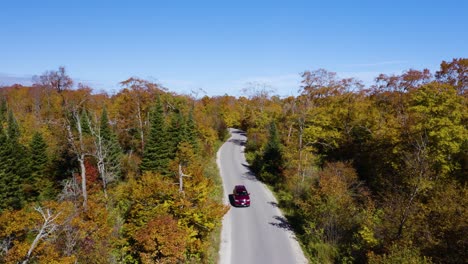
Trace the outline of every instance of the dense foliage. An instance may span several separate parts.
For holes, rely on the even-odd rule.
[[[468,85],[468,59],[455,59],[450,62],[442,62],[440,70],[433,75],[427,70],[409,70],[400,75],[379,75],[372,86],[366,87],[355,79],[339,79],[335,73],[322,70],[304,72],[300,96],[280,99],[263,91],[256,91],[251,95],[247,104],[240,100],[239,105],[244,111],[238,122],[248,134],[247,154],[253,170],[261,179],[273,187],[306,252],[314,263],[463,263],[467,261],[468,231],[467,191],[468,131],[467,89]],[[280,138],[279,143],[275,132],[269,124],[276,124]]]
[[[369,88],[356,79],[339,79],[336,74],[322,69],[304,72],[299,96],[281,98],[264,89],[252,89],[248,95],[237,98],[230,96],[196,98],[171,93],[154,83],[135,78],[121,82],[122,90],[113,95],[94,93],[90,88],[80,84],[73,90],[73,81],[63,69],[45,72],[31,88],[17,85],[0,88],[0,263],[32,262],[37,263],[205,263],[216,262],[209,253],[214,246],[210,238],[227,209],[212,196],[219,189],[206,173],[207,163],[214,156],[217,142],[226,138],[227,127],[240,127],[248,133],[246,155],[258,178],[272,186],[307,255],[313,263],[466,263],[468,242],[467,181],[468,151],[467,109],[468,59],[462,58],[443,63],[434,75],[428,70],[408,70],[399,75],[379,75]],[[191,176],[183,178],[183,189],[178,185],[182,172]]]
[[[80,84],[73,90],[73,81],[66,73],[64,68],[44,73],[32,87],[16,86],[0,88],[0,263],[187,263],[214,262],[216,257],[209,256],[213,241],[210,234],[220,226],[222,217],[228,209],[212,194],[215,188],[212,176],[207,177],[205,168],[212,157],[225,127],[215,111],[218,100],[207,98],[201,101],[189,96],[172,94],[153,83],[134,78],[122,82],[122,90],[113,96],[97,93]],[[188,177],[184,178],[183,188],[179,188],[179,167]]]

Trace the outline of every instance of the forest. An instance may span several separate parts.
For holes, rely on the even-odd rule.
[[[189,96],[176,95],[153,83],[135,77],[121,82],[122,90],[114,95],[96,93],[89,87],[79,84],[74,89],[73,81],[67,74],[65,68],[61,67],[56,71],[48,71],[38,77],[31,87],[13,86],[0,89],[0,263],[215,263],[217,255],[215,248],[222,217],[229,209],[221,203],[222,191],[214,159],[217,148],[226,135],[226,129],[216,114],[219,106],[215,99],[196,100]],[[179,177],[183,177],[183,186],[179,184]]]
[[[121,91],[111,95],[73,81],[63,66],[36,76],[32,86],[13,85],[0,88],[0,263],[216,263],[221,219],[229,208],[222,203],[222,188],[214,159],[218,148],[228,137],[227,127],[237,127],[247,132],[246,156],[253,172],[273,190],[303,249],[311,263],[466,263],[468,242],[467,182],[468,158],[468,58],[458,58],[441,62],[439,71],[409,69],[398,75],[380,74],[370,86],[354,78],[340,79],[336,73],[321,69],[303,71],[297,95],[280,98],[266,87],[248,89],[243,97],[179,95],[158,84],[134,77],[121,82]]]

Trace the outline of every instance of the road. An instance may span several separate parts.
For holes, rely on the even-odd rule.
[[[284,264],[307,263],[298,243],[295,239],[294,235],[284,217],[277,206],[277,202],[272,194],[250,171],[243,152],[246,139],[245,133],[236,129],[230,129],[231,137],[219,150],[217,159],[223,183],[225,197],[224,202],[230,204],[229,197],[235,185],[245,185],[250,194],[251,206],[244,208],[231,207],[228,213],[224,216],[221,236],[220,259],[220,264],[260,264],[264,263],[273,264]]]

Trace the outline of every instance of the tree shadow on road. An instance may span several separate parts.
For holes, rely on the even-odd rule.
[[[255,175],[250,169],[250,166],[247,164],[243,164],[241,165],[248,169],[248,171],[242,175],[242,178],[252,181],[258,181],[258,180]]]
[[[244,146],[246,145],[246,141],[245,140],[233,139],[229,139],[228,142],[232,142],[232,143],[240,146]]]
[[[243,136],[246,136],[247,135],[245,131],[240,130],[236,129],[231,129],[231,131],[230,129],[231,133],[235,134],[239,134]]]
[[[269,224],[279,228],[284,229],[288,231],[293,231],[293,230],[292,226],[288,223],[285,217],[279,216],[275,216],[273,217],[276,221],[277,219],[277,222],[269,222]]]
[[[278,208],[278,203],[271,201],[267,203],[271,205],[274,206],[272,207]]]

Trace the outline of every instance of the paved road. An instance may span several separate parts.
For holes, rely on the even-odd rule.
[[[285,219],[278,208],[276,200],[272,194],[265,185],[258,181],[248,168],[243,151],[246,140],[245,134],[241,130],[231,129],[231,138],[223,144],[218,153],[218,163],[223,181],[226,204],[230,204],[228,196],[232,191],[235,185],[244,184],[251,195],[251,207],[241,208],[232,207],[223,219],[223,223],[220,253],[220,264],[260,264],[264,263],[273,264],[284,264],[307,263],[307,262]]]

